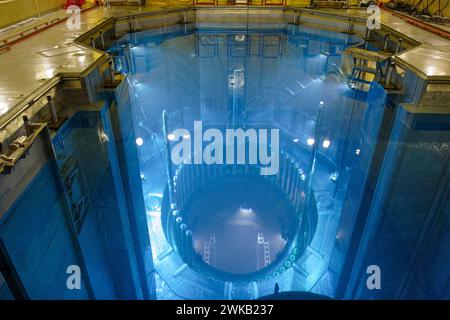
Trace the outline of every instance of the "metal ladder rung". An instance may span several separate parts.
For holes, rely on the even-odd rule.
[[[370,84],[373,82],[371,81],[365,80],[358,77],[352,76],[350,76],[350,82],[358,82],[366,84]]]
[[[377,69],[375,68],[371,68],[363,65],[357,64],[355,64],[354,67],[354,69],[356,69],[366,73],[376,74],[377,73]]]

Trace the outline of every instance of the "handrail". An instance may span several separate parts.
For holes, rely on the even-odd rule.
[[[37,24],[17,33],[15,33],[9,36],[5,36],[4,38],[0,38],[0,49],[13,45],[27,38],[45,30],[52,27],[57,24],[61,23],[67,20],[70,17],[67,15],[59,17],[56,17],[48,21]],[[81,9],[81,13],[83,13],[97,7],[94,5],[89,7]],[[34,17],[30,19],[39,19]],[[8,28],[12,27],[15,25],[7,27]]]
[[[62,82],[62,78],[58,77],[54,77],[48,81],[42,86],[33,92],[28,96],[0,117],[0,130],[4,130],[6,126],[23,113],[36,102],[43,97],[51,90],[57,85]]]
[[[13,168],[19,160],[23,158],[24,154],[29,150],[34,143],[40,132],[46,128],[47,124],[43,123],[38,123],[34,124],[28,123],[28,120],[25,116],[24,120],[26,128],[27,134],[26,136],[22,136],[13,141],[10,145],[10,149],[12,152],[8,155],[0,154],[0,173],[2,173],[6,170]]]
[[[131,18],[131,17],[135,18],[140,17],[153,16],[163,14],[180,12],[189,11],[195,8],[191,6],[185,6],[187,7],[177,8],[161,9],[157,11],[144,12],[121,16],[112,18],[116,21],[127,20]]]

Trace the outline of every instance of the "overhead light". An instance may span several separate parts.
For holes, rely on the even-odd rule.
[[[356,155],[359,155],[361,150],[360,149],[356,149],[355,152]]]
[[[144,142],[142,138],[140,137],[139,136],[136,140],[136,144],[139,146],[142,146]]]
[[[6,102],[2,101],[0,101],[0,115],[6,113],[7,110],[8,112],[8,104]]]
[[[326,149],[330,147],[331,143],[332,142],[328,139],[325,139],[323,142],[323,148],[327,148]]]
[[[239,212],[240,215],[247,216],[254,214],[255,214],[255,213],[252,208],[241,207],[238,212]]]
[[[246,36],[244,35],[235,35],[235,41],[238,42],[244,42],[246,40]]]
[[[293,139],[294,144],[295,143],[298,143],[300,141],[298,140],[300,139],[297,138]]]
[[[172,133],[167,135],[167,139],[170,141],[174,141],[176,138],[176,136]]]
[[[313,138],[308,138],[307,141],[306,141],[309,146],[310,146],[314,145],[315,141],[315,139]]]
[[[99,133],[101,141],[104,143],[109,142],[109,137],[102,129]]]
[[[334,172],[330,175],[330,180],[334,182],[336,182],[339,176],[339,173],[336,171]]]

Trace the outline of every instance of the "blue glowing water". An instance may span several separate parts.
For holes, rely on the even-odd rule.
[[[253,298],[273,292],[273,284],[277,281],[282,289],[311,291],[313,286],[327,271],[338,224],[343,192],[346,188],[349,168],[358,152],[357,134],[361,116],[367,106],[365,93],[351,89],[342,78],[339,68],[342,50],[360,41],[357,37],[288,25],[282,29],[194,29],[188,26],[178,26],[132,34],[120,40],[112,51],[116,52],[115,66],[118,70],[127,74],[132,94],[135,133],[139,151],[140,167],[155,267],[158,281],[157,293],[159,298]],[[181,258],[172,252],[164,234],[164,223],[161,219],[161,208],[167,185],[166,164],[161,116],[164,109],[169,115],[169,131],[181,128],[192,130],[194,121],[202,120],[204,126],[219,128],[279,128],[281,133],[281,150],[290,156],[308,176],[313,148],[317,145],[318,150],[312,184],[312,191],[317,202],[318,219],[312,241],[306,250],[289,260],[289,255],[266,274],[257,279],[232,283],[210,274],[206,275],[184,267]],[[233,273],[243,273],[261,269],[258,259],[256,234],[268,231],[278,243],[272,242],[273,253],[269,254],[271,263],[284,247],[283,228],[276,227],[269,231],[260,224],[249,231],[225,228],[229,220],[219,221],[225,225],[222,229],[206,219],[204,225],[196,220],[196,230],[202,230],[194,245],[199,257],[212,266]],[[209,226],[214,230],[215,241],[219,242],[214,253],[222,267],[205,258],[205,245],[208,241]],[[226,196],[215,200],[224,203],[216,203],[210,207],[227,208]],[[245,246],[230,242],[229,246],[224,242],[234,238],[246,242]],[[232,193],[232,184],[222,188],[223,194]],[[282,210],[274,199],[270,210]],[[332,288],[325,288],[321,294],[331,293]],[[254,245],[248,246],[250,238],[254,238]],[[204,213],[208,206],[197,210]],[[257,252],[246,255],[245,250]],[[323,111],[318,112],[322,101]],[[208,194],[207,188],[201,192]]]

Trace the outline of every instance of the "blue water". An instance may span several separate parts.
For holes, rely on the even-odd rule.
[[[6,209],[0,220],[0,254],[19,274],[12,287],[0,276],[0,299],[12,299],[21,285],[31,299],[151,299],[166,299],[253,299],[272,294],[277,284],[281,291],[305,291],[333,297],[384,298],[441,298],[448,295],[447,207],[433,205],[447,196],[442,173],[448,172],[448,135],[435,126],[433,117],[417,118],[400,106],[388,109],[385,102],[391,98],[381,85],[372,83],[367,93],[349,86],[338,67],[343,49],[360,41],[357,37],[288,25],[281,29],[195,29],[186,25],[132,34],[118,41],[111,51],[115,56],[115,67],[128,77],[114,90],[100,90],[96,98],[98,102],[72,116],[51,138],[47,130],[41,132],[29,152],[47,155],[42,167],[34,166],[34,157],[25,157],[18,163],[19,169],[3,174],[2,205]],[[166,142],[173,150],[179,143],[169,137],[179,128],[186,129],[183,141],[195,141],[194,121],[202,121],[204,130],[214,128],[222,135],[226,129],[278,129],[280,139],[279,170],[275,175],[261,176],[263,164],[176,164],[166,158]],[[373,263],[382,269],[383,290],[373,291],[366,284],[367,264]],[[66,268],[70,265],[81,266],[81,290],[68,290]],[[31,163],[35,176],[17,197],[16,192],[25,180],[16,179]],[[168,131],[163,131],[162,111],[168,114]],[[173,188],[167,188],[171,171]]]
[[[274,284],[279,283],[281,290],[314,290],[313,286],[328,270],[350,167],[359,153],[358,133],[362,116],[367,107],[367,93],[349,88],[340,73],[341,53],[346,47],[361,42],[357,37],[288,25],[282,29],[193,29],[181,26],[136,33],[121,39],[114,48],[116,69],[126,74],[132,95],[132,107],[135,133],[139,151],[139,161],[157,281],[157,298],[253,298],[272,293]],[[303,247],[283,234],[287,228],[270,220],[257,223],[263,215],[255,214],[256,220],[231,220],[229,213],[224,220],[207,219],[186,223],[192,229],[196,256],[218,272],[187,266],[177,250],[173,251],[169,242],[173,234],[167,230],[164,202],[167,197],[167,164],[161,118],[164,109],[168,112],[169,133],[178,128],[185,128],[192,133],[194,121],[202,120],[204,127],[221,128],[275,128],[280,130],[280,148],[305,173],[306,181],[302,190],[311,193],[316,201],[308,230],[295,230],[296,234],[310,233],[310,240],[304,240]],[[207,195],[218,187],[204,187],[201,192],[209,199],[216,199],[214,204],[192,204],[200,217],[208,210],[221,217],[220,208],[230,209],[227,202],[227,193],[233,199],[233,183],[222,186],[223,198]],[[256,238],[260,232],[267,232],[267,242],[272,250],[267,261],[262,266]],[[221,272],[232,274],[250,274],[261,269],[257,276],[234,280],[221,276]],[[286,212],[278,206],[283,200],[272,200],[262,204],[270,211]],[[237,210],[253,211],[244,200],[237,200]],[[307,186],[312,160],[315,164],[310,191]],[[331,283],[328,288],[322,288],[320,293],[332,295],[333,288]],[[202,197],[198,194],[188,199],[189,205]],[[317,153],[313,160],[313,150],[317,144]],[[173,172],[183,170],[172,165]],[[247,229],[241,225],[249,223],[251,227]],[[246,254],[246,250],[257,254]]]

